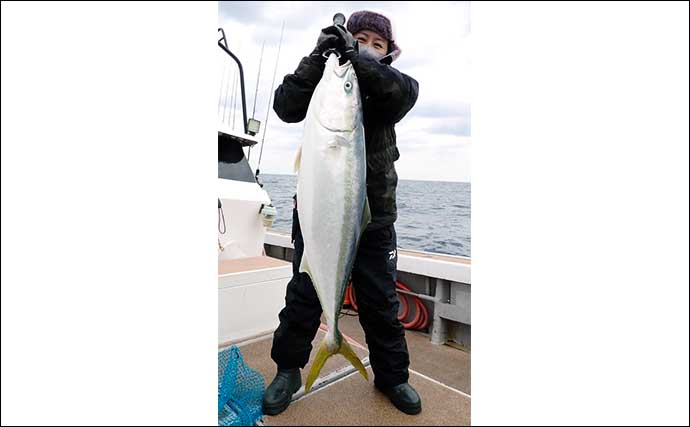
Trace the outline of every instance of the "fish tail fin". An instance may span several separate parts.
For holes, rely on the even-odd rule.
[[[305,391],[309,392],[320,371],[324,365],[327,359],[333,355],[327,348],[326,344],[324,339],[320,345],[313,364],[308,374],[305,386]]]
[[[327,359],[336,354],[342,354],[361,374],[368,381],[368,376],[367,372],[359,358],[345,339],[341,339],[341,344],[337,351],[333,353],[329,351],[325,340],[321,342],[313,364],[309,372],[305,386],[305,391],[309,391],[317,378]]]
[[[299,172],[300,167],[302,150],[302,146],[300,144],[294,163],[294,171],[295,173]]]
[[[368,375],[366,370],[361,361],[349,344],[344,338],[338,352],[344,356],[360,373],[368,382]]]

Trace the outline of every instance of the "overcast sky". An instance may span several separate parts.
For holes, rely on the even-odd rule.
[[[277,88],[285,75],[293,72],[301,59],[312,51],[322,28],[332,24],[332,16],[340,11],[347,17],[355,11],[365,9],[382,13],[391,19],[402,54],[392,66],[416,79],[421,87],[417,104],[396,127],[398,146],[402,156],[396,163],[399,178],[404,179],[470,181],[470,29],[469,2],[246,2],[220,1],[219,26],[225,30],[230,49],[238,55],[244,66],[248,114],[251,118],[256,97],[256,118],[262,122],[261,138],[266,131],[261,173],[292,173],[292,164],[302,135],[303,123],[291,124],[282,123],[271,108],[267,126],[265,122],[283,21],[285,28],[275,82]],[[237,69],[219,48],[219,57],[220,119],[231,123],[230,93],[225,107],[226,85],[232,90],[232,79]],[[255,94],[261,47],[265,40],[265,45],[257,97]],[[259,146],[251,152],[250,163],[256,168]],[[237,108],[236,129],[240,128],[241,109]]]

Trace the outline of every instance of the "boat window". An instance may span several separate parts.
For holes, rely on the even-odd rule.
[[[244,152],[240,144],[228,138],[224,138],[219,135],[218,146],[218,174],[219,178],[247,182],[256,182],[250,166],[244,154]]]

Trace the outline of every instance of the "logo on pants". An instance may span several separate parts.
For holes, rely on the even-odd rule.
[[[395,258],[397,254],[397,250],[393,249],[395,250],[390,251],[389,253],[390,257],[389,255],[389,260],[391,260],[395,259]]]

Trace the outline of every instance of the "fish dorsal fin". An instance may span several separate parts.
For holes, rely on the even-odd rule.
[[[294,171],[295,173],[299,172],[301,160],[302,147],[300,144],[294,163]]]
[[[364,233],[365,230],[368,225],[371,221],[371,213],[369,204],[368,200],[368,196],[365,196],[364,208],[363,210],[360,227],[360,234]]]

